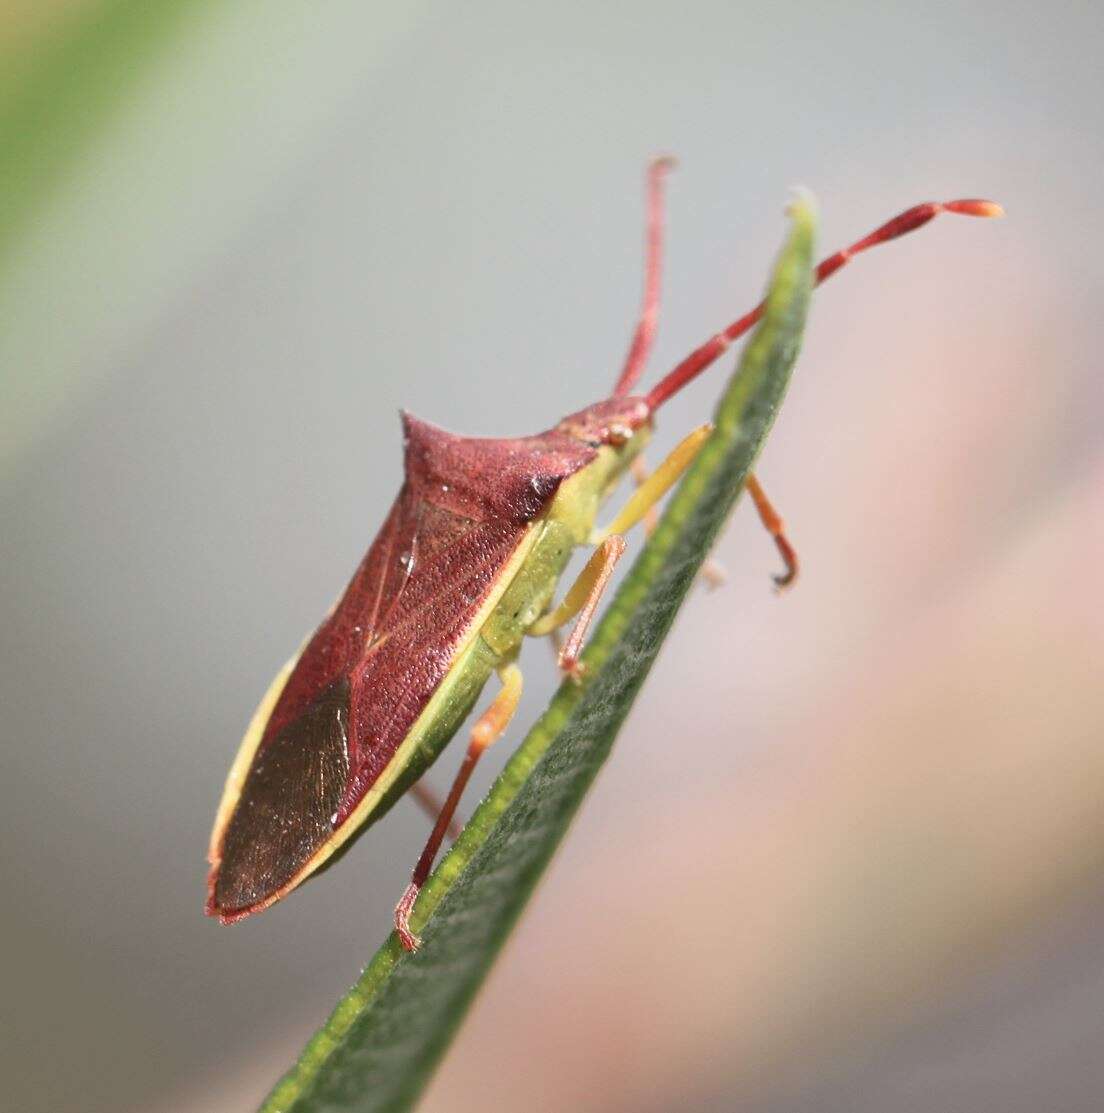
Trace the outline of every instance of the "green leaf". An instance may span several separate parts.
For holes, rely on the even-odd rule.
[[[239,238],[317,155],[318,137],[355,97],[385,79],[395,43],[422,27],[421,0],[385,5],[353,0],[327,0],[322,18],[306,19],[299,0],[85,0],[61,5],[43,20],[49,29],[0,55],[0,483],[49,437],[59,435],[97,388],[134,363],[131,354],[216,259],[233,256]]]
[[[737,370],[717,408],[714,431],[668,505],[665,514],[607,610],[585,653],[589,679],[585,685],[563,684],[423,890],[411,923],[424,939],[418,953],[405,955],[392,935],[262,1107],[265,1113],[324,1113],[404,1110],[416,1100],[601,766],[678,610],[738,495],[772,425],[797,355],[810,296],[816,217],[811,201],[801,197],[792,208],[793,225],[770,282],[764,318],[745,348]]]
[[[0,105],[0,265],[4,264],[12,239],[34,221],[36,212],[49,200],[51,191],[102,131],[188,18],[205,0],[106,0],[85,6],[68,19],[57,18],[58,26],[23,57],[0,58]]]

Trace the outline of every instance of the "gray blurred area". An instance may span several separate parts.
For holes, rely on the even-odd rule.
[[[628,342],[640,288],[643,166],[653,153],[673,152],[665,307],[653,377],[755,301],[781,236],[788,189],[804,184],[819,197],[826,251],[924,198],[994,195],[1009,210],[1003,223],[948,218],[857,263],[818,295],[795,383],[759,472],[803,554],[803,581],[783,599],[769,591],[775,552],[743,505],[718,549],[729,583],[690,599],[596,789],[427,1094],[426,1111],[483,1110],[1090,1113],[1104,1106],[1104,690],[1104,387],[1099,350],[1102,140],[1101,15],[1095,4],[518,4],[293,6],[199,5],[183,39],[47,208],[1,298],[0,371],[19,406],[0,478],[0,699],[5,730],[0,798],[5,1108],[17,1113],[245,1110],[258,1101],[380,942],[428,825],[403,803],[335,868],[262,916],[227,930],[202,917],[206,841],[225,773],[256,700],[356,567],[400,481],[399,407],[467,434],[527,434],[609,391]],[[547,648],[528,647],[520,725],[480,773],[469,810],[556,682]],[[723,376],[714,373],[663,411],[656,456],[707,415]],[[460,755],[448,753],[434,779],[443,787]]]

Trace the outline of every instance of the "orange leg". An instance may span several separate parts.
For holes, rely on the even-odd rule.
[[[482,753],[504,733],[516,710],[522,689],[522,674],[516,664],[511,663],[500,670],[502,688],[491,705],[473,726],[467,752],[425,847],[412,874],[412,878],[395,909],[394,922],[402,947],[408,951],[416,950],[420,942],[410,928],[410,918],[419,893],[429,875],[435,858],[453,818],[465,787]]]
[[[577,682],[581,681],[585,670],[579,659],[583,649],[586,635],[592,622],[601,598],[607,587],[616,564],[625,551],[626,543],[621,535],[612,535],[604,540],[595,551],[572,591],[578,588],[587,592],[580,608],[573,628],[559,651],[558,667]],[[572,600],[570,591],[565,601],[565,605]]]
[[[588,562],[559,605],[530,626],[528,633],[533,636],[554,635],[557,630],[574,617],[576,620],[571,632],[558,648],[557,663],[560,669],[577,681],[581,681],[584,669],[579,660],[587,632],[591,624],[601,597],[608,585],[614,569],[626,547],[625,539],[617,533],[605,538],[595,549]]]
[[[749,474],[746,481],[746,488],[752,499],[764,527],[772,536],[786,568],[782,574],[773,576],[777,589],[781,591],[790,586],[795,580],[798,574],[799,564],[796,552],[786,535],[783,521],[767,497],[754,474]]]

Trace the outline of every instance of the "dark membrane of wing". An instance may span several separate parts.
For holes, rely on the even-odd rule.
[[[344,677],[333,682],[300,716],[286,726],[273,741],[258,751],[225,834],[214,900],[219,912],[230,913],[253,906],[286,885],[329,838],[349,773],[348,732],[349,683]]]

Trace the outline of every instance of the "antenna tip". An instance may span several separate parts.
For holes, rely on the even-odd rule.
[[[1005,215],[1005,211],[1001,205],[994,201],[982,199],[963,199],[945,203],[943,207],[947,211],[972,216],[987,218],[1000,218]]]
[[[672,155],[668,154],[662,154],[654,157],[649,164],[649,170],[655,174],[661,174],[669,172],[677,168],[678,164],[678,160]]]

